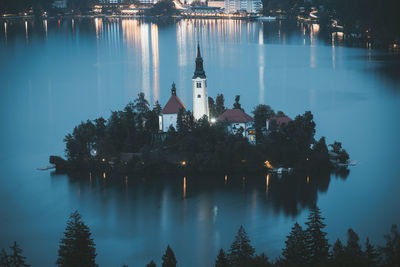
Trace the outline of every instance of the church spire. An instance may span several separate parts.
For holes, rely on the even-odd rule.
[[[197,49],[197,55],[195,63],[196,63],[196,66],[193,78],[194,79],[198,77],[201,78],[206,78],[205,72],[203,66],[203,60],[201,56],[200,47],[198,42]]]
[[[174,82],[172,83],[171,94],[174,96],[176,96],[176,86]]]
[[[201,55],[199,43],[198,41],[197,50],[197,58],[201,58]]]

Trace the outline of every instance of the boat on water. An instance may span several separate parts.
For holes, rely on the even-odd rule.
[[[270,16],[260,16],[262,17],[258,17],[257,20],[262,21],[276,21],[276,17]]]

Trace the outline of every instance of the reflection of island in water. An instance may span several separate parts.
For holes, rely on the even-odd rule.
[[[229,206],[229,201],[235,201],[247,195],[257,195],[258,202],[263,206],[272,207],[273,213],[278,214],[282,213],[286,216],[296,217],[304,209],[309,208],[317,201],[318,193],[327,192],[331,179],[346,179],[349,173],[346,168],[342,173],[332,174],[327,173],[310,175],[302,174],[281,175],[270,173],[263,175],[259,174],[243,175],[208,176],[158,177],[152,177],[110,176],[105,173],[101,175],[83,174],[68,177],[71,192],[77,192],[79,197],[85,196],[85,199],[98,200],[102,203],[113,202],[118,205],[131,206],[130,202],[142,203],[146,206],[153,206],[147,201],[154,202],[155,206],[163,206],[166,193],[177,202],[195,201],[200,197],[210,198],[210,201],[218,201],[214,195],[219,194]],[[57,179],[67,175],[52,174],[53,179]]]

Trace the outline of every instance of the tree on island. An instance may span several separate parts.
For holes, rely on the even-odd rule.
[[[91,237],[91,233],[89,227],[85,225],[80,214],[76,211],[71,214],[69,219],[67,223],[66,231],[64,232],[64,236],[61,240],[58,252],[58,258],[56,262],[57,265],[63,267],[93,267],[98,266],[95,261],[96,255],[95,243]]]
[[[168,16],[176,14],[177,12],[175,5],[172,0],[160,0],[162,1],[158,1],[153,7],[146,11],[147,15],[154,16]]]
[[[210,118],[216,118],[218,117],[216,109],[216,106],[213,98],[212,97],[208,97],[208,102],[209,112]]]
[[[306,244],[308,252],[307,256],[309,260],[309,264],[313,265],[326,264],[328,260],[329,252],[329,246],[328,241],[326,237],[327,233],[322,230],[327,226],[323,223],[324,219],[321,215],[320,209],[315,205],[310,209],[310,213],[308,219],[306,223],[307,227],[306,232]]]
[[[252,112],[254,116],[254,127],[256,131],[256,139],[257,143],[261,143],[264,139],[263,129],[265,129],[266,125],[266,121],[268,120],[275,115],[275,113],[269,105],[259,104],[261,105],[256,106],[254,110]]]
[[[235,101],[233,105],[233,109],[239,109],[243,111],[244,111],[241,106],[240,101],[240,95],[236,95],[235,97]]]
[[[306,233],[298,223],[296,222],[291,231],[285,242],[285,247],[283,250],[282,255],[284,259],[285,264],[289,266],[299,266],[299,267],[308,265],[308,252],[306,244],[306,237],[307,239]]]
[[[240,227],[234,240],[230,247],[228,256],[229,262],[231,266],[245,266],[246,264],[247,263],[251,261],[254,255],[255,251],[254,247],[251,246],[250,241],[246,232],[243,226],[240,226]]]
[[[224,113],[226,109],[224,103],[225,103],[224,96],[223,94],[218,94],[216,98],[216,117],[218,117]]]
[[[177,263],[177,261],[175,257],[175,255],[173,251],[170,247],[169,245],[168,245],[164,255],[162,257],[162,267],[176,267]]]

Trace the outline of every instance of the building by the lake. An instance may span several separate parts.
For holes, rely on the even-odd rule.
[[[199,43],[197,49],[197,56],[195,62],[195,71],[192,78],[193,96],[193,116],[197,121],[205,116],[209,119],[208,93],[207,88],[207,78],[205,73]],[[253,118],[240,109],[227,109],[222,115],[218,117],[217,121],[224,122],[228,122],[227,131],[232,134],[239,134],[248,139],[249,143],[254,144],[256,143],[255,135],[255,131],[253,127]],[[178,114],[181,109],[185,111],[186,107],[176,94],[176,88],[175,83],[172,83],[171,95],[167,103],[161,112],[159,119],[159,130],[162,132],[168,132],[171,126],[175,129],[177,129],[177,122]]]
[[[232,134],[241,134],[244,138],[245,136],[250,143],[255,145],[256,143],[255,129],[253,127],[254,120],[250,115],[246,114],[243,110],[239,109],[227,109],[223,114],[218,117],[217,121],[222,122],[228,122],[227,128],[228,132]]]
[[[161,112],[160,116],[159,117],[159,130],[163,132],[167,132],[171,126],[175,128],[176,130],[177,126],[177,119],[180,109],[186,110],[185,106],[176,94],[176,90],[175,83],[173,83],[172,86],[171,92],[171,96],[167,103]]]
[[[195,61],[196,65],[194,74],[192,78],[193,90],[193,115],[196,120],[200,119],[205,116],[209,117],[208,97],[207,86],[207,78],[204,70],[203,63],[203,59],[201,55],[200,47],[198,43],[197,50],[197,56]],[[186,110],[186,108],[182,102],[176,94],[175,83],[172,83],[171,96],[169,100],[162,111],[159,117],[159,130],[163,132],[167,132],[170,126],[177,128],[177,117],[180,109]]]

